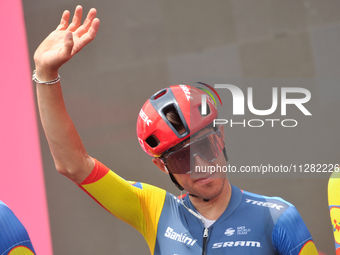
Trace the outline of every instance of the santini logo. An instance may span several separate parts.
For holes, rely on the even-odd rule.
[[[193,239],[188,237],[186,234],[180,233],[180,234],[175,232],[172,228],[168,227],[164,235],[164,236],[176,241],[183,243],[187,243],[185,244],[192,246],[196,243],[197,239],[193,240]]]
[[[238,241],[232,242],[234,241],[230,241],[228,242],[221,242],[213,244],[213,247],[211,248],[215,249],[225,247],[245,247],[243,246],[250,247],[261,247],[261,246],[260,242],[252,241]]]

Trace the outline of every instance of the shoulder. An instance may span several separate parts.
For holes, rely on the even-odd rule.
[[[0,229],[16,227],[18,228],[23,227],[21,223],[10,208],[4,203],[0,201]]]
[[[243,202],[249,209],[252,208],[255,210],[265,210],[265,208],[270,211],[270,215],[276,228],[283,227],[288,229],[292,228],[296,228],[300,224],[304,224],[304,223],[298,211],[295,206],[291,203],[279,197],[271,197],[257,194],[245,191],[243,191]]]
[[[12,252],[16,254],[35,254],[33,247],[27,232],[24,226],[7,205],[0,201],[0,254],[7,254]]]
[[[10,208],[4,203],[1,200],[0,202],[0,219],[3,218],[1,219],[12,218],[16,218],[14,214]],[[1,220],[0,223],[1,225]]]
[[[7,208],[9,207],[5,204],[5,203],[0,200],[0,209]]]
[[[254,207],[254,209],[262,209],[267,208],[271,211],[271,215],[273,216],[275,221],[277,220],[279,216],[285,212],[288,208],[295,208],[294,205],[287,201],[279,197],[271,197],[257,194],[246,191],[242,191],[243,198],[242,203],[250,207]]]
[[[294,232],[299,225],[305,225],[300,215],[295,206],[291,203],[279,197],[271,197],[257,194],[245,191],[243,191],[242,194],[243,198],[241,203],[248,209],[256,212],[263,213],[269,217],[272,222],[273,226],[273,235],[277,231],[284,229],[289,232]]]
[[[271,201],[276,202],[285,206],[286,207],[292,206],[294,205],[280,197],[274,196],[270,197],[270,196],[261,195],[246,191],[242,190],[242,192],[243,196],[249,200],[253,200],[252,201],[248,201],[248,203],[256,204],[255,200],[256,201],[260,202],[267,201]]]
[[[309,231],[297,209],[293,204],[279,197],[271,197],[260,195],[245,191],[243,191],[243,202],[249,206],[261,208],[268,208],[270,217],[273,222],[273,226],[271,238],[274,247],[278,254],[298,254],[303,250],[307,250],[307,253],[300,253],[303,254],[316,254],[316,249]]]
[[[272,242],[273,247],[278,254],[288,254],[292,255],[303,254],[316,254],[316,249],[309,231],[298,211],[293,204],[279,197],[273,197],[261,195],[241,190],[242,196],[238,212],[248,219],[250,219],[260,226],[265,227],[265,231]],[[302,251],[306,253],[299,253]],[[259,228],[261,232],[261,227],[259,227]]]

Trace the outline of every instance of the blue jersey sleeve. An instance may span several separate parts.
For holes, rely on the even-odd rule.
[[[10,255],[13,251],[13,254],[19,254],[28,255],[35,254],[31,241],[25,228],[23,225],[10,209],[5,204],[0,201],[0,255]]]
[[[303,220],[298,212],[294,206],[289,206],[285,211],[278,219],[274,227],[272,235],[272,242],[275,249],[278,254],[283,255],[302,255],[306,254],[311,255],[317,255],[318,253],[308,229]]]

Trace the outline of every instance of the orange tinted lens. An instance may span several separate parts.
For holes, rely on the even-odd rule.
[[[224,147],[224,143],[220,137],[215,133],[211,133],[203,139],[193,143],[190,145],[191,155],[199,154],[201,157],[209,161],[212,161],[217,158],[223,149]]]
[[[185,174],[190,172],[190,166],[192,156],[197,154],[206,160],[210,162],[214,160],[219,156],[222,151],[224,147],[224,143],[222,139],[215,133],[211,133],[206,136],[196,140],[192,142],[189,146],[186,146],[181,149],[170,154],[167,159],[167,164],[171,173],[180,174]]]
[[[190,146],[187,146],[169,155],[169,157],[167,159],[167,163],[169,167],[169,171],[172,173],[179,174],[185,174],[189,172],[190,170]]]

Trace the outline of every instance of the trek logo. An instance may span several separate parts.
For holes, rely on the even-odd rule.
[[[149,126],[150,123],[152,123],[151,119],[149,119],[149,118],[141,108],[139,115],[145,123]]]
[[[232,236],[235,232],[235,229],[231,228],[230,228],[226,229],[226,230],[224,234],[228,236]]]
[[[166,237],[179,242],[184,243],[188,245],[192,246],[196,243],[197,239],[193,239],[187,236],[187,234],[180,233],[180,234],[175,232],[172,228],[168,227],[164,235]]]
[[[193,98],[191,97],[189,88],[185,85],[179,85],[182,89],[188,101],[191,99]]]
[[[274,209],[281,210],[283,207],[284,209],[284,206],[276,204],[276,203],[265,202],[261,201],[256,201],[251,199],[247,199],[246,197],[246,203],[249,203],[255,205],[271,208],[276,208]]]
[[[260,242],[252,241],[238,241],[232,242],[234,241],[230,241],[228,242],[221,242],[213,244],[212,248],[215,249],[229,247],[256,247],[260,248],[261,247],[261,243]]]

